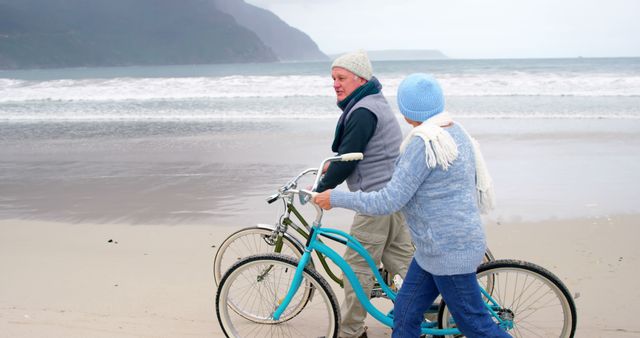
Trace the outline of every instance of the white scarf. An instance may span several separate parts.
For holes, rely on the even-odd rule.
[[[430,118],[411,130],[402,143],[399,151],[403,153],[413,136],[419,136],[425,141],[426,162],[427,168],[433,168],[439,165],[445,172],[458,156],[458,149],[454,140],[448,132],[441,127],[454,122],[448,112],[442,112]],[[460,124],[458,124],[465,133],[470,139],[473,146],[476,168],[476,188],[478,204],[479,208],[482,213],[486,213],[494,207],[494,193],[491,179],[478,142],[472,137],[468,133]]]

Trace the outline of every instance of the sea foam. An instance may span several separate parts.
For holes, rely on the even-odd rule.
[[[35,81],[12,79],[0,79],[0,103],[9,102],[42,101],[73,101],[174,100],[212,98],[282,98],[295,96],[304,97],[334,97],[331,78],[313,75],[307,76],[286,75],[288,76],[234,76],[210,77],[144,78],[80,79],[65,79],[41,81]],[[480,74],[463,75],[443,74],[438,77],[446,96],[632,96],[640,96],[640,76],[628,76],[622,77],[618,74],[560,74],[556,73],[536,74],[519,73]],[[398,76],[385,77],[381,75],[380,80],[384,86],[383,92],[388,95],[394,95],[402,78]]]

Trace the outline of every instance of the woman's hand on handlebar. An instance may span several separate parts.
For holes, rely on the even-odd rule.
[[[319,206],[321,208],[326,210],[330,210],[332,207],[330,201],[331,189],[330,189],[320,193],[316,193],[313,198],[313,202]]]

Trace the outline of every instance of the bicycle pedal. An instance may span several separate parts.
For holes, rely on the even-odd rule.
[[[386,297],[386,295],[384,291],[380,288],[374,288],[376,289],[372,289],[370,294],[370,298],[379,298]]]

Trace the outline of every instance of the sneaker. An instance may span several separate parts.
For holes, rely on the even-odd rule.
[[[356,338],[368,338],[367,333],[368,326],[364,326],[364,332],[359,336]],[[339,338],[344,338],[340,336]]]

